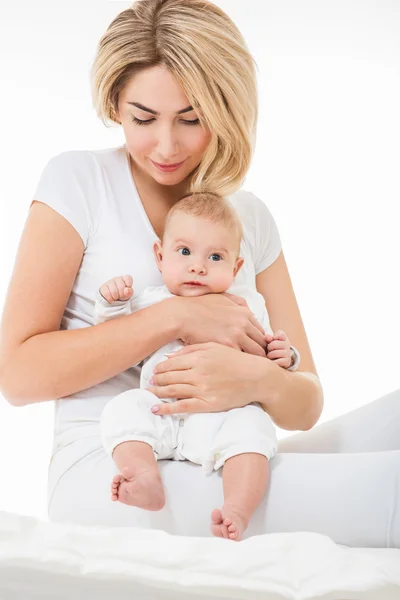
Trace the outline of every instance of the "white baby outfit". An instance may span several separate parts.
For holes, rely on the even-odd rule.
[[[183,347],[181,340],[176,340],[155,351],[142,365],[140,380],[140,389],[130,389],[112,398],[105,406],[101,418],[101,434],[105,449],[111,456],[116,446],[122,442],[135,440],[148,443],[153,449],[156,459],[189,460],[194,463],[202,465],[205,473],[209,474],[223,466],[226,460],[236,455],[250,452],[262,454],[269,460],[275,455],[277,448],[277,437],[273,422],[260,405],[253,403],[243,407],[223,412],[167,415],[157,416],[150,411],[150,407],[161,402],[173,402],[171,398],[160,399],[145,388],[151,387],[150,380],[154,373],[154,368],[159,362],[167,360],[165,354],[177,351]],[[154,287],[148,287],[141,293],[127,300],[118,300],[110,303],[97,291],[95,309],[95,322],[100,323],[144,308],[173,296],[165,285]],[[234,284],[226,291],[245,298],[250,309],[266,332],[272,334],[263,296],[248,286]]]

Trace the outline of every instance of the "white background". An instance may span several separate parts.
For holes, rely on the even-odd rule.
[[[256,0],[216,0],[240,28],[258,64],[260,114],[256,155],[244,185],[266,202],[277,222],[293,285],[326,397],[321,423],[400,387],[399,360],[400,319],[399,260],[400,72],[400,3],[395,0]],[[116,15],[130,3],[93,0],[45,0],[9,2],[0,1],[0,109],[1,121],[0,236],[1,251],[0,309],[4,303],[18,242],[41,171],[51,156],[70,149],[99,149],[123,144],[123,133],[118,127],[104,128],[91,105],[89,72],[99,38]],[[0,396],[0,509],[46,518],[46,480],[52,440],[53,401],[20,408],[12,407]],[[280,439],[292,433],[279,430]]]

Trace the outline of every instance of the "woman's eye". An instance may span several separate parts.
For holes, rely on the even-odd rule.
[[[211,259],[214,261],[218,261],[222,260],[222,256],[219,254],[215,253],[211,255]]]
[[[182,254],[183,255],[187,256],[190,255],[190,250],[186,247],[178,249],[178,252]]]
[[[133,122],[134,122],[139,125],[144,125],[149,124],[155,120],[156,119],[145,120],[141,120],[133,116],[132,118]],[[200,119],[196,119],[192,121],[183,120],[182,122],[189,125],[196,125],[200,123]]]

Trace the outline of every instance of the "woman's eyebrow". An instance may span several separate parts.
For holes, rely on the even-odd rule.
[[[127,103],[135,106],[145,111],[155,115],[158,116],[161,114],[139,103],[135,102],[127,102]],[[177,111],[177,114],[181,114],[192,111],[194,107],[190,106],[189,106],[181,110]]]

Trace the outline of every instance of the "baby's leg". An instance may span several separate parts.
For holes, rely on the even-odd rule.
[[[160,400],[147,390],[133,389],[119,394],[107,402],[103,410],[100,421],[101,434],[104,447],[119,468],[121,472],[113,478],[111,485],[111,498],[130,505],[149,510],[161,510],[165,504],[165,500],[162,482],[159,473],[155,455],[160,459],[168,456],[168,448],[172,446],[171,429],[167,423],[168,417],[157,417],[151,413],[150,407]]]
[[[265,455],[253,453],[245,453],[231,457],[225,463],[223,469],[224,504],[222,508],[213,510],[211,516],[212,521],[211,530],[215,536],[227,538],[237,541],[241,540],[251,517],[265,494],[269,480],[269,462]]]
[[[165,496],[162,481],[159,472],[153,449],[149,444],[138,441],[126,441],[116,446],[113,453],[112,457],[121,472],[114,477],[111,484],[111,500],[115,501],[118,500],[123,503],[145,509],[154,511],[161,510],[165,504]]]

